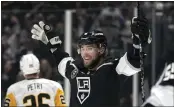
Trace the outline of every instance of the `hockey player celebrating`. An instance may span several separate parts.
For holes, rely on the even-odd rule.
[[[65,52],[60,49],[61,43],[59,36],[53,35],[50,33],[46,33],[45,27],[50,28],[41,21],[37,24],[33,25],[31,32],[33,34],[31,38],[42,41],[50,50],[55,57],[58,68],[59,73],[64,77],[69,79],[71,86],[71,90],[70,107],[112,107],[119,106],[119,85],[120,87],[119,75],[132,76],[140,71],[139,40],[140,38],[144,47],[147,44],[150,37],[149,32],[148,22],[146,18],[141,19],[137,18],[132,19],[131,29],[132,33],[133,45],[129,49],[124,55],[123,57],[119,58],[111,58],[107,56],[107,41],[105,35],[100,31],[95,30],[90,32],[86,32],[81,35],[78,42],[78,47],[79,47],[78,51],[80,55],[80,60],[76,60],[71,57]]]
[[[25,80],[23,80],[14,84],[13,84],[8,88],[5,100],[4,107],[46,107],[54,106],[59,107],[66,107],[66,104],[64,98],[64,92],[61,85],[58,83],[54,81],[46,79],[40,78],[39,79],[40,65],[38,58],[35,55],[31,54],[27,54],[22,57],[20,61],[20,68],[25,78]]]

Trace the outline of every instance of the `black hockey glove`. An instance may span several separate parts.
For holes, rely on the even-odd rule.
[[[142,46],[147,46],[145,45],[150,44],[152,39],[151,38],[151,33],[149,29],[149,27],[148,20],[145,18],[140,18],[142,19],[135,17],[132,19],[131,25],[131,29],[133,41],[133,44],[134,48],[138,49],[140,48],[139,45],[141,41]]]

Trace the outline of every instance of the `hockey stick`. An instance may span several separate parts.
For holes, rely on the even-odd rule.
[[[145,99],[145,95],[144,84],[144,59],[145,55],[143,46],[142,45],[141,38],[140,40],[140,53],[139,51],[140,57],[140,63],[141,73],[140,71],[141,79],[141,90],[142,94],[141,92],[142,96],[142,100],[144,103]],[[138,16],[137,14],[138,18],[140,18],[144,17],[144,15],[140,7],[140,3],[138,0],[137,5],[137,10]]]

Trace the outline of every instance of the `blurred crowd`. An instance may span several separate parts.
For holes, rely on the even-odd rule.
[[[13,2],[14,1],[7,2],[3,1],[1,5],[2,6],[1,15],[1,32],[1,80],[2,84],[1,89],[1,98],[3,99],[8,87],[12,84],[23,79],[22,73],[20,72],[19,65],[19,61],[22,55],[32,52],[39,58],[41,65],[41,77],[51,79],[60,82],[63,86],[63,78],[58,74],[57,69],[57,65],[55,65],[55,61],[51,54],[41,42],[31,39],[31,35],[30,31],[33,24],[37,23],[42,20],[54,27],[54,34],[59,35],[61,40],[64,41],[65,28],[64,27],[64,13],[65,9],[70,9],[74,10],[72,18],[73,20],[72,34],[73,38],[72,43],[72,56],[76,57],[77,53],[76,48],[76,42],[79,36],[84,32],[96,29],[102,30],[106,36],[108,40],[108,45],[109,52],[112,56],[117,57],[122,56],[127,49],[128,45],[131,45],[132,42],[131,37],[131,33],[130,29],[131,19],[134,15],[134,9],[136,5],[136,2],[37,2],[33,1]],[[156,73],[156,77],[158,77],[166,61],[173,59],[172,55],[173,51],[174,43],[172,43],[174,39],[173,35],[174,31],[174,3],[170,2],[142,2],[142,6],[148,19],[150,23],[152,32],[152,36],[154,36],[155,40]],[[146,59],[145,64],[145,74],[146,78],[150,81],[151,77],[152,60],[152,44],[146,50],[149,55]],[[128,82],[123,85],[128,88],[126,89],[123,96],[127,97],[128,94],[131,94],[132,88],[131,81]],[[129,97],[126,99],[122,99],[121,102],[126,102],[126,104],[131,104],[131,98]],[[147,88],[149,89],[152,84]],[[123,105],[123,107],[127,105]]]

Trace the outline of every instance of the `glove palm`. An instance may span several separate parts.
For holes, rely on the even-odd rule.
[[[50,49],[57,48],[57,46],[61,44],[63,42],[58,38],[60,37],[53,34],[51,34],[51,32],[49,33],[48,31],[52,31],[51,30],[50,26],[46,25],[45,24],[43,21],[40,21],[39,24],[34,24],[32,30],[31,29],[32,37],[33,39],[42,41],[43,43],[47,45]]]
[[[44,27],[45,25],[43,21],[41,21],[40,20],[39,25],[35,24],[33,26],[32,31],[31,29],[32,37],[33,39],[42,41],[43,43],[47,45],[49,41],[48,40],[48,39],[44,30]]]

